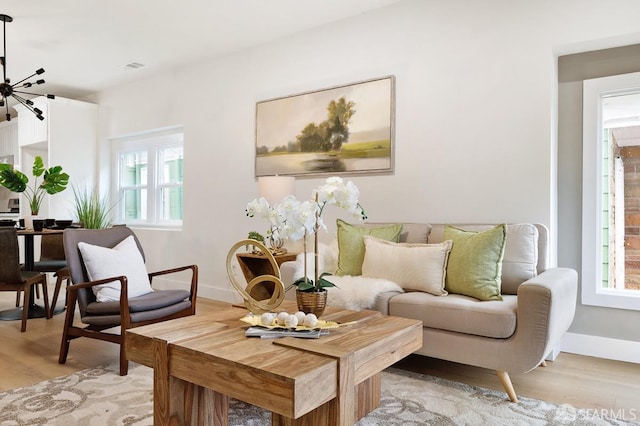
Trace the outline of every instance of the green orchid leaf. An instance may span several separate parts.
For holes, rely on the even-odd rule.
[[[321,290],[327,287],[337,287],[336,285],[329,281],[325,278],[324,277],[332,274],[326,273],[322,273],[319,278],[318,281],[318,286]]]
[[[6,164],[2,164],[0,170],[0,185],[1,185],[13,192],[24,192],[27,187],[28,177],[19,171],[12,168],[11,165]]]
[[[316,288],[315,287],[312,280],[307,279],[303,277],[295,281],[294,284],[300,292],[301,291],[311,291]]]
[[[329,281],[324,277],[331,274],[326,272],[321,274],[316,285],[315,286],[313,280],[303,278],[305,277],[300,278],[293,283],[299,291],[305,291],[309,292],[313,291],[315,292],[324,291],[325,288],[330,287],[337,287],[336,285]]]
[[[35,177],[39,177],[40,176],[45,172],[45,168],[44,163],[42,157],[38,156],[36,156],[34,160],[32,171],[32,172]]]

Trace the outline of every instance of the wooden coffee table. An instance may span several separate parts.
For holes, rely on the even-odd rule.
[[[317,339],[284,338],[280,339],[246,338],[244,333],[248,325],[238,320],[248,312],[245,308],[229,305],[219,310],[127,330],[124,336],[127,359],[154,368],[154,425],[183,424],[228,425],[228,398],[232,397],[272,411],[272,425],[351,425],[379,405],[381,389],[380,371],[422,347],[422,322],[398,317],[385,316],[375,311],[352,311],[328,308],[322,318],[343,323],[355,321],[356,323],[330,330],[330,334]],[[297,310],[295,303],[287,300],[280,308],[292,312]]]

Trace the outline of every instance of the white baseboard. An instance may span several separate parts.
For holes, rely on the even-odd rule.
[[[561,351],[561,345],[559,344],[553,349],[549,352],[545,358],[545,360],[554,362],[555,360]]]
[[[238,303],[242,302],[242,298],[240,296],[235,290],[231,289],[225,289],[209,286],[203,286],[198,289],[198,296],[206,298],[225,302],[230,303]]]
[[[640,363],[640,342],[623,340],[568,332],[563,337],[560,351],[582,355],[635,363]]]

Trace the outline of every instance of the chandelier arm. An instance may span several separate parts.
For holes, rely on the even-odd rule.
[[[46,95],[31,92],[27,92],[18,90],[13,90],[13,94],[18,93],[30,95],[39,96],[44,96]]]
[[[19,95],[16,95],[15,92],[12,92],[11,96],[15,98],[15,99],[27,104],[32,105],[33,105],[33,102]]]
[[[40,75],[36,72],[33,73],[33,74],[11,85],[13,87],[14,87],[19,84],[26,81],[27,80],[37,75]],[[42,74],[41,72],[40,74]]]
[[[11,96],[24,106],[30,111],[37,116],[41,115],[36,111],[35,111],[34,107],[27,102],[28,100],[14,94]]]

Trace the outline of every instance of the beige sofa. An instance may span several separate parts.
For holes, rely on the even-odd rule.
[[[507,229],[502,268],[502,301],[483,301],[457,294],[441,296],[416,291],[380,293],[373,308],[385,314],[423,320],[423,347],[415,353],[427,356],[495,370],[511,401],[518,402],[509,374],[527,373],[541,364],[545,358],[559,343],[574,318],[577,290],[577,273],[570,268],[549,267],[549,239],[547,227],[539,224],[509,224]],[[444,224],[404,224],[400,242],[417,243],[442,243]],[[295,262],[287,262],[280,266],[283,283],[294,282]],[[480,231],[491,228],[493,225],[455,225],[465,230]]]

